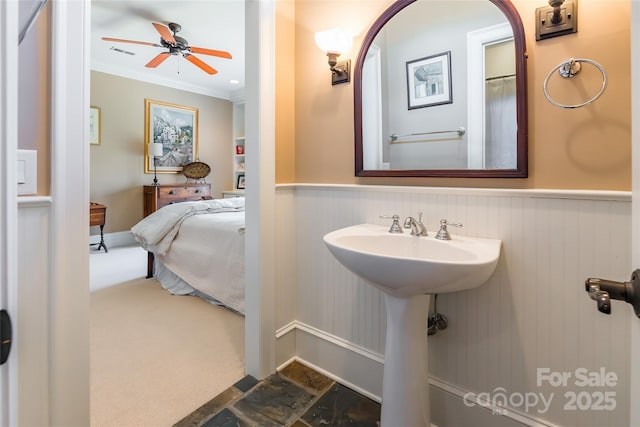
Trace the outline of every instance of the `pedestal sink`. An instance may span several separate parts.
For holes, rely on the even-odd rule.
[[[478,287],[487,281],[492,274],[498,262],[501,244],[500,240],[460,236],[454,235],[452,240],[445,241],[437,240],[432,236],[418,237],[405,234],[391,234],[386,226],[362,224],[333,231],[324,236],[324,242],[334,257],[348,269],[385,293],[387,321],[381,419],[381,427],[407,427],[430,426],[427,351],[427,322],[430,294],[454,292]]]

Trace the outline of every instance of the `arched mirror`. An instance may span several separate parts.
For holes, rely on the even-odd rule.
[[[355,103],[355,148],[357,176],[492,177],[527,177],[527,111],[525,38],[521,20],[510,0],[398,0],[377,19],[365,37],[356,65],[354,77]]]

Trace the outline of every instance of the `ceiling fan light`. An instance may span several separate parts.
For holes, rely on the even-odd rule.
[[[232,55],[226,51],[197,47],[189,46],[188,41],[181,37],[175,35],[181,28],[180,24],[170,23],[168,27],[158,23],[151,23],[160,35],[160,44],[140,41],[102,37],[103,41],[118,42],[145,45],[157,47],[163,47],[168,50],[160,53],[150,60],[145,66],[147,68],[155,68],[171,56],[181,56],[189,61],[205,72],[210,75],[216,74],[218,71],[207,64],[199,58],[191,54],[190,52],[203,54],[221,58],[231,59]],[[173,30],[174,35],[170,34]]]

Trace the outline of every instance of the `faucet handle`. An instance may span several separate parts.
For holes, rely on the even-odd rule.
[[[451,237],[446,226],[461,227],[463,226],[463,224],[458,222],[454,223],[449,222],[445,219],[440,220],[440,229],[437,234],[435,238],[441,240],[451,240]]]
[[[400,226],[399,221],[400,217],[396,214],[392,215],[380,215],[380,218],[389,219],[389,218],[393,220],[393,222],[389,230],[389,233],[403,233],[402,227]]]

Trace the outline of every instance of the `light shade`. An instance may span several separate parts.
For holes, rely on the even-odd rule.
[[[151,150],[149,151],[152,153],[153,157],[160,157],[164,154],[163,151],[163,144],[161,143],[154,143],[150,144],[150,146]]]
[[[338,28],[335,28],[315,33],[315,40],[318,47],[325,52],[337,53],[339,55],[350,50],[352,43],[352,37],[343,30]]]

